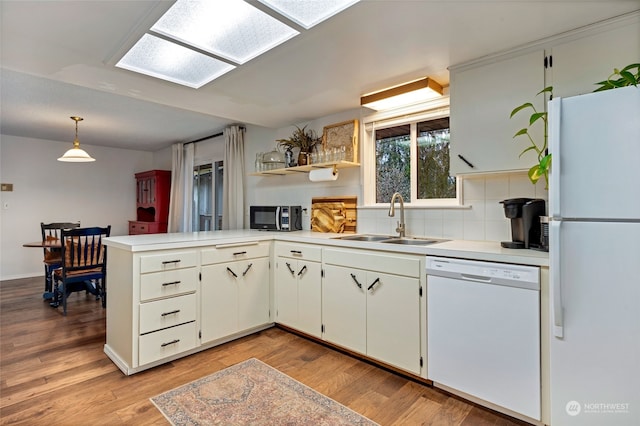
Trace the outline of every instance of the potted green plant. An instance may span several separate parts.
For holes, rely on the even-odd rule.
[[[528,102],[514,108],[509,118],[513,118],[519,111],[530,109],[534,112],[529,116],[529,125],[515,133],[514,138],[525,135],[529,138],[530,145],[521,152],[520,156],[529,151],[534,151],[537,156],[537,162],[529,169],[528,174],[530,180],[534,185],[541,177],[545,177],[546,187],[548,189],[548,178],[552,160],[552,155],[547,153],[548,127],[547,115],[546,111],[538,112],[532,103]],[[593,91],[595,92],[633,85],[637,87],[640,82],[640,63],[633,63],[621,69],[614,68],[613,73],[605,80],[594,84],[601,86]],[[533,139],[529,131],[534,123],[538,122],[540,119],[544,127],[544,134],[542,143],[537,144]],[[549,99],[553,98],[553,87],[549,86],[539,92],[536,96],[549,92]]]
[[[640,64],[636,63],[627,66],[620,70],[615,67],[612,74],[605,80],[594,84],[602,86],[593,91],[595,92],[633,85],[637,87],[640,82]],[[614,76],[618,76],[618,78],[613,79]]]
[[[533,111],[529,118],[529,122],[528,126],[519,130],[513,137],[524,136],[528,138],[530,145],[520,153],[520,157],[527,152],[532,151],[537,155],[537,162],[529,169],[528,174],[530,180],[534,185],[541,177],[545,177],[546,187],[548,189],[548,177],[551,164],[551,154],[547,153],[548,130],[547,113],[546,111],[539,112],[531,102],[527,102],[511,110],[510,118],[513,118],[518,112],[529,109]],[[544,127],[543,139],[541,143],[536,143],[529,132],[533,125],[540,120]],[[548,93],[552,97],[553,86],[548,86],[536,94],[536,96]]]
[[[307,126],[301,127],[295,126],[296,128],[292,134],[288,139],[281,139],[277,140],[279,146],[284,147],[286,150],[299,149],[298,160],[298,165],[307,165],[308,154],[312,152],[313,148],[322,141],[318,138],[315,131],[310,129],[306,129]]]

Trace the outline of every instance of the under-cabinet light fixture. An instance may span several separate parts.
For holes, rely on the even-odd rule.
[[[413,81],[372,93],[361,96],[361,105],[368,108],[376,110],[382,110],[391,109],[422,102],[439,97],[443,95],[443,90],[442,85],[427,77]]]
[[[67,150],[63,156],[57,159],[58,161],[67,162],[91,162],[96,161],[87,152],[79,148],[78,129],[78,122],[83,120],[83,117],[72,116],[71,119],[75,121],[75,138],[73,144],[73,148]]]

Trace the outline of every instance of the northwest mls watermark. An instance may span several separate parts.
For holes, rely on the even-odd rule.
[[[608,403],[596,403],[598,402],[581,403],[577,401],[569,401],[565,407],[566,412],[571,416],[577,416],[581,414],[629,414],[629,403],[622,403],[618,402]]]

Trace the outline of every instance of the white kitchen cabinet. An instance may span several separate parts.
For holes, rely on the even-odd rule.
[[[521,112],[522,117],[510,118],[510,113],[515,107],[527,102],[533,102],[539,112],[544,110],[544,98],[535,94],[545,87],[544,62],[544,50],[532,52],[483,65],[451,72],[450,93],[450,175],[529,169],[533,163],[529,153],[519,157],[520,153],[529,145],[528,141],[513,138],[514,134],[528,124],[528,114]],[[541,125],[534,134],[534,140],[539,141],[543,134]]]
[[[640,24],[637,19],[633,21],[626,21],[609,30],[556,44],[550,50],[552,65],[549,69],[548,73],[554,89],[554,97],[562,97],[573,96],[593,92],[598,86],[593,84],[607,79],[615,67],[619,69],[636,62],[640,59]]]
[[[275,243],[275,292],[276,322],[304,332],[315,337],[321,338],[321,296],[321,247],[307,244],[296,244],[280,242]]]
[[[107,267],[109,278],[109,304],[107,310],[107,334],[105,351],[121,370],[127,374],[155,365],[183,353],[187,353],[197,347],[197,318],[198,258],[196,249],[158,250],[151,253],[132,253],[110,246]]]
[[[546,98],[535,95],[547,86],[553,86],[553,97],[565,97],[593,92],[598,86],[594,84],[606,79],[614,69],[638,62],[640,55],[640,18],[633,16],[619,19],[587,29],[581,29],[547,41],[527,46],[484,60],[452,66],[450,76],[450,175],[527,170],[534,164],[536,157],[535,152],[527,152],[520,158],[520,153],[531,144],[525,136],[513,137],[516,132],[528,125],[528,119],[533,110],[527,109],[511,119],[510,114],[514,108],[526,102],[531,102],[539,112],[545,111]],[[540,146],[543,142],[543,127],[540,120],[530,131],[535,142]]]
[[[324,276],[322,290],[322,305],[323,339],[417,375],[422,374],[422,344],[427,337],[420,333],[426,329],[422,321],[424,311],[422,294],[423,256],[417,256],[374,252],[363,250],[323,249]]]
[[[265,243],[225,246],[202,250],[201,257],[202,265],[201,296],[200,300],[201,316],[201,344],[219,339],[269,323],[270,319],[269,242]]]

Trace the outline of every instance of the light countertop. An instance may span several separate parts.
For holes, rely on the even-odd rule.
[[[346,234],[321,233],[308,231],[282,232],[274,232],[250,230],[232,230],[224,231],[116,236],[104,239],[105,245],[131,252],[139,252],[209,246],[220,246],[259,241],[289,241],[302,243],[319,244],[326,246],[367,249],[379,251],[450,257],[548,267],[548,253],[540,251],[525,249],[510,249],[502,248],[499,242],[487,241],[452,240],[424,246],[399,245],[375,242],[352,241],[336,239]]]

